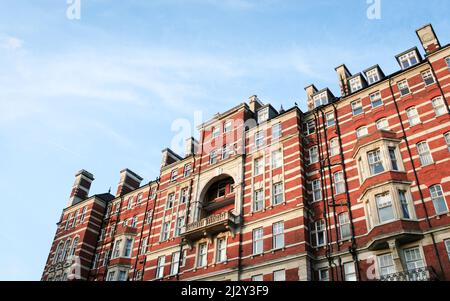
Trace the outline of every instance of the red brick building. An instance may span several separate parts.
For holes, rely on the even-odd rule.
[[[450,46],[440,44],[430,24],[416,31],[425,52],[423,57],[416,47],[396,56],[401,70],[386,76],[378,65],[353,75],[344,64],[336,68],[341,89],[339,98],[326,88],[319,90],[313,85],[306,87],[308,111],[303,113],[298,107],[278,111],[269,104],[264,104],[255,96],[206,122],[199,127],[199,143],[193,138],[187,139],[185,155],[181,156],[168,149],[163,150],[160,177],[142,186],[142,177],[127,169],[122,171],[116,194],[88,195],[94,176],[86,171],[78,172],[69,201],[61,216],[43,275],[42,281],[76,279],[97,281],[134,280],[336,280],[450,280],[450,124],[448,98],[450,94]]]

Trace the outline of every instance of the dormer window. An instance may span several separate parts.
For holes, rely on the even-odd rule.
[[[361,89],[362,89],[362,84],[361,79],[358,75],[358,77],[353,78],[349,80],[350,88],[352,93],[353,93]]]
[[[417,64],[419,61],[417,54],[418,53],[414,50],[400,56],[398,59],[402,69],[406,69]]]
[[[269,116],[269,108],[265,108],[258,111],[258,123],[261,123],[267,121]]]
[[[378,71],[375,67],[375,69],[370,70],[366,72],[367,80],[368,78],[368,83],[371,84],[378,82],[380,80],[380,76]]]
[[[328,104],[328,98],[327,91],[325,91],[321,93],[314,96],[313,98],[314,104],[314,108],[316,108],[320,106]]]

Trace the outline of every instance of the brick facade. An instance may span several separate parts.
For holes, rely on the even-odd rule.
[[[155,180],[141,186],[142,177],[127,169],[122,171],[116,195],[109,193],[92,196],[87,195],[94,176],[85,171],[77,173],[69,204],[63,211],[41,280],[77,279],[97,281],[114,280],[293,280],[417,280],[450,279],[450,124],[448,100],[450,93],[450,46],[440,46],[431,24],[416,31],[426,55],[413,48],[397,57],[401,70],[386,77],[378,65],[354,75],[343,65],[336,68],[342,95],[336,98],[328,89],[317,90],[313,84],[306,88],[308,111],[303,113],[298,107],[278,111],[255,96],[199,126],[199,142],[192,138],[187,140],[186,154],[181,156],[168,149],[163,150],[160,176]]]

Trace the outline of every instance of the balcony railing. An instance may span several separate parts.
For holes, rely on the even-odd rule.
[[[380,276],[380,281],[433,281],[438,280],[438,278],[432,267],[424,267],[422,268],[414,269],[406,271],[394,273],[388,275]]]
[[[229,227],[234,225],[238,223],[237,218],[230,212],[225,212],[218,214],[209,216],[200,220],[189,224],[185,227],[185,231],[181,235],[189,239],[198,236],[203,236],[208,234],[212,234],[215,232],[224,230],[229,229]]]

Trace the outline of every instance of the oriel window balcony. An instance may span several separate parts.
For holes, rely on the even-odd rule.
[[[380,276],[378,280],[381,281],[435,281],[439,280],[437,275],[432,267],[423,267],[421,268],[413,269],[405,271],[393,273],[391,274]]]
[[[239,223],[239,218],[229,211],[228,211],[217,214],[211,215],[207,217],[203,218],[198,221],[188,224],[182,232],[181,236],[189,241],[194,241],[200,239],[204,237],[210,237],[218,233],[226,231],[230,231],[233,233]]]

